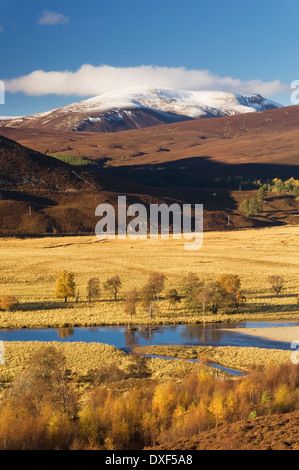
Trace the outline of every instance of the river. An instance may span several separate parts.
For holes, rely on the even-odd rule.
[[[15,329],[0,329],[0,341],[43,341],[50,342],[54,341],[65,342],[96,342],[109,344],[121,349],[125,350],[134,346],[163,345],[200,346],[228,346],[251,347],[286,350],[290,350],[290,343],[262,338],[262,331],[263,327],[289,326],[299,326],[298,322],[243,322],[232,324],[210,324],[204,325],[200,324],[192,325],[161,325],[152,327],[144,326],[126,327],[128,326],[105,326],[89,328],[81,328]],[[261,329],[261,337],[253,336],[248,335],[234,331],[235,328],[252,328],[252,327]]]

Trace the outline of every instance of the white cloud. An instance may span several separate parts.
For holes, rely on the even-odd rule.
[[[44,10],[44,11],[38,20],[39,25],[51,25],[64,24],[68,22],[69,18],[64,16],[63,14],[53,12],[46,10]]]
[[[38,70],[26,75],[6,81],[6,90],[10,92],[21,92],[33,96],[39,96],[51,94],[62,95],[76,95],[81,97],[94,96],[121,88],[142,85],[150,85],[189,90],[215,90],[246,94],[259,93],[267,97],[277,94],[290,92],[289,85],[282,84],[278,79],[268,82],[260,80],[243,81],[237,78],[227,77],[221,77],[206,70],[187,69],[183,67],[172,67],[144,66],[120,68],[106,65],[96,66],[85,64],[76,71],[53,71],[49,72]]]

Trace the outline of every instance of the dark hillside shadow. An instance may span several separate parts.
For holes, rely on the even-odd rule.
[[[25,191],[20,192],[16,191],[10,191],[0,190],[0,200],[10,200],[22,202],[26,201],[27,203],[32,205],[33,206],[40,207],[54,206],[58,204],[49,198],[52,195],[47,196],[35,195]]]
[[[151,186],[173,186],[181,188],[195,187],[203,189],[214,188],[218,187],[231,190],[238,190],[240,185],[246,186],[249,181],[258,180],[270,180],[276,178],[287,179],[291,177],[299,178],[299,166],[257,163],[233,164],[227,164],[213,160],[208,156],[201,156],[199,157],[183,158],[178,160],[156,164],[142,165],[130,165],[114,167],[107,167],[103,169],[106,174],[117,175]]]
[[[202,203],[207,211],[232,210],[237,209],[236,203],[230,191],[243,191],[257,189],[256,181],[269,181],[277,177],[285,180],[291,177],[299,178],[299,166],[251,163],[247,164],[227,164],[216,161],[207,156],[201,157],[184,158],[176,161],[145,165],[128,165],[116,167],[108,166],[102,168],[98,177],[105,182],[105,189],[121,193],[130,192],[131,194],[148,195],[163,198],[169,203],[177,201],[193,204]],[[264,222],[260,221],[261,225],[267,224],[266,219]],[[288,197],[287,195],[280,198]]]

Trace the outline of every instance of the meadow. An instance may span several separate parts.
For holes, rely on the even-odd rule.
[[[135,347],[130,355],[107,344],[72,342],[8,342],[4,342],[5,364],[0,366],[0,449],[67,449],[134,450],[160,445],[167,449],[182,436],[187,439],[232,424],[250,422],[282,414],[294,416],[298,409],[298,367],[291,363],[291,351],[266,350],[250,347],[161,346]],[[101,240],[91,236],[27,239],[0,239],[1,268],[0,281],[0,296],[13,295],[21,302],[16,311],[0,311],[0,328],[56,327],[61,336],[71,327],[107,325],[198,323],[203,321],[202,312],[187,311],[183,301],[172,308],[164,297],[166,291],[175,287],[181,294],[183,287],[183,278],[192,271],[205,283],[215,281],[221,274],[232,273],[241,279],[241,289],[247,300],[238,313],[220,311],[216,314],[207,313],[206,322],[233,322],[243,320],[298,320],[299,262],[299,234],[297,225],[268,229],[205,233],[203,248],[198,251],[184,251],[184,240]],[[165,286],[152,319],[139,303],[133,318],[124,313],[124,294],[135,287],[139,290],[146,284],[151,272],[166,274]],[[66,304],[55,296],[57,275],[64,270],[73,272],[78,300],[70,298]],[[88,302],[86,294],[87,282],[94,277],[99,278],[101,289],[100,300]],[[117,300],[104,287],[105,280],[119,274],[122,284]],[[271,291],[267,278],[271,275],[281,275],[285,281],[283,291],[278,295]],[[209,366],[209,361],[246,372],[245,377],[232,376]],[[141,354],[168,356],[181,360],[145,357]],[[295,435],[291,445],[284,437],[282,441],[295,448],[298,441]],[[275,447],[284,445],[279,437]],[[194,364],[185,359],[198,359]]]
[[[0,389],[5,388],[25,370],[30,363],[32,357],[39,351],[43,351],[50,347],[52,347],[66,358],[66,365],[71,378],[77,389],[81,390],[90,387],[92,381],[90,375],[92,371],[102,367],[113,369],[119,368],[125,373],[129,373],[130,367],[136,363],[136,354],[129,355],[113,346],[99,343],[87,343],[79,342],[75,343],[43,342],[34,341],[30,342],[9,342],[4,342],[5,348],[5,364],[0,366]],[[164,380],[167,378],[183,377],[187,372],[195,372],[199,373],[203,366],[185,361],[176,361],[168,359],[152,358],[145,358],[146,366],[150,375],[153,380]],[[204,369],[213,373],[213,368],[204,365]]]
[[[133,354],[127,354],[113,346],[99,343],[86,343],[80,342],[70,343],[27,341],[29,342],[14,342],[6,341],[5,346],[5,364],[0,366],[0,384],[5,388],[9,383],[23,372],[34,354],[48,347],[54,347],[57,352],[63,354],[66,359],[66,365],[76,386],[80,388],[88,386],[90,372],[101,367],[107,367],[111,369],[119,368],[126,373],[141,354],[174,357],[182,360],[173,360],[165,358],[145,357],[144,361],[152,379],[160,381],[171,378],[179,378],[190,372],[198,373],[203,370],[215,375],[215,369],[206,363],[210,361],[231,368],[247,372],[254,366],[263,369],[274,364],[279,365],[291,362],[291,352],[271,349],[263,350],[252,347],[245,348],[239,347],[222,347],[200,346],[196,347],[166,346],[135,347]],[[218,370],[217,374],[222,376],[231,377],[228,373]],[[186,361],[189,359],[199,359],[195,363]]]
[[[222,313],[208,314],[206,318],[208,322],[221,322],[245,320],[298,319],[299,307],[296,300],[299,289],[299,233],[298,226],[285,226],[255,230],[247,230],[228,232],[205,232],[202,250],[194,251],[184,251],[184,240],[100,240],[93,236],[28,239],[0,239],[1,270],[0,277],[0,296],[13,295],[21,302],[16,311],[1,311],[0,318],[0,328],[93,326],[97,325],[194,323],[203,321],[202,313],[188,311],[181,302],[174,308],[169,306],[162,293],[158,312],[151,318],[139,305],[133,319],[124,313],[124,303],[122,299],[126,292],[135,287],[139,289],[146,284],[149,274],[154,271],[166,275],[165,290],[176,287],[180,292],[183,278],[192,271],[204,282],[215,281],[220,274],[229,273],[238,275],[241,280],[241,288],[247,299],[239,314]],[[56,278],[63,269],[75,274],[76,290],[79,294],[78,302],[70,298],[67,304],[55,297]],[[123,284],[118,299],[113,301],[110,294],[104,291],[103,284],[110,277],[118,274]],[[101,285],[101,298],[97,301],[87,302],[86,289],[89,278],[98,277]],[[284,288],[278,297],[272,292],[266,278],[271,275],[279,275],[285,279]]]
[[[247,372],[254,366],[262,369],[273,364],[280,365],[291,361],[291,351],[271,349],[263,349],[252,347],[247,347],[219,346],[215,347],[209,346],[183,346],[169,345],[167,346],[147,346],[134,348],[137,354],[145,354],[154,355],[184,359],[197,359],[200,364],[205,364],[210,361],[226,367],[242,371]]]

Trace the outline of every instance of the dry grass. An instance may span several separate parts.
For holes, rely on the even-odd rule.
[[[53,345],[57,350],[65,355],[67,362],[67,367],[71,370],[74,377],[81,377],[86,375],[89,370],[115,363],[120,367],[125,368],[130,362],[130,358],[123,352],[113,346],[97,343],[80,343],[36,342],[5,342],[5,364],[0,366],[0,382],[4,382],[9,381],[23,370],[31,356],[39,350]]]
[[[185,359],[198,359],[211,361],[229,368],[237,369],[243,371],[248,371],[252,365],[263,368],[272,363],[277,365],[286,363],[291,361],[291,351],[287,351],[271,349],[264,349],[249,347],[244,348],[240,347],[222,347],[200,346],[196,347],[184,346],[146,346],[144,347],[136,347],[135,349],[137,353],[175,357]]]
[[[60,352],[66,357],[67,368],[71,371],[72,378],[77,382],[83,382],[83,387],[89,385],[85,383],[85,379],[89,371],[107,366],[112,368],[116,366],[125,371],[134,363],[134,357],[123,352],[113,346],[99,343],[86,343],[80,342],[70,343],[48,342],[4,342],[5,348],[5,364],[0,366],[0,383],[8,383],[23,371],[34,353],[42,349],[52,346]],[[187,372],[199,370],[200,366],[196,364],[189,363],[185,361],[178,361],[154,358],[146,358],[148,368],[153,378],[158,380],[173,377],[184,376]],[[212,374],[214,369],[208,368]]]
[[[233,232],[217,232],[205,233],[203,249],[196,251],[185,251],[183,240],[168,240],[146,241],[118,240],[100,241],[93,237],[49,238],[43,239],[0,239],[1,272],[0,277],[0,295],[15,295],[23,305],[17,312],[2,312],[0,318],[0,327],[30,327],[91,326],[105,324],[122,324],[131,323],[130,319],[123,313],[123,301],[113,302],[104,293],[101,301],[89,304],[85,301],[87,281],[92,277],[99,277],[101,284],[112,275],[119,274],[123,283],[122,293],[134,287],[141,288],[146,282],[150,271],[157,271],[167,274],[166,289],[180,286],[182,278],[189,272],[196,272],[202,280],[209,281],[224,273],[238,274],[242,281],[242,286],[248,301],[242,309],[242,315],[224,315],[208,316],[207,321],[229,321],[269,319],[298,319],[299,313],[296,296],[299,290],[299,239],[297,226],[285,226],[285,227]],[[132,323],[141,324],[170,323],[194,323],[202,320],[201,315],[189,314],[181,305],[175,312],[170,310],[166,301],[160,301],[160,313],[152,320],[140,308]],[[64,269],[74,272],[78,290],[80,291],[80,303],[71,302],[65,305],[55,299],[55,281],[58,273]],[[273,274],[282,275],[286,281],[285,288],[280,296],[276,297],[270,292],[267,277]]]

